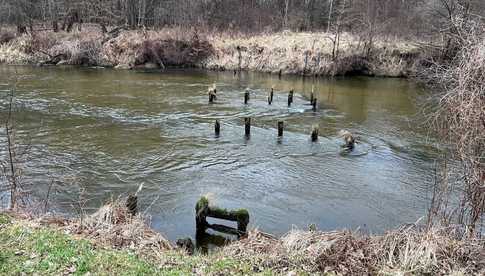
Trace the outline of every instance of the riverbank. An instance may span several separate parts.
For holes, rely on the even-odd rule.
[[[97,27],[85,27],[81,32],[73,31],[73,33],[44,31],[17,36],[12,32],[4,29],[0,37],[0,63],[14,64],[63,65],[78,65],[112,67],[122,69],[154,69],[168,67],[193,67],[214,70],[239,70],[265,72],[279,74],[293,74],[313,76],[359,75],[397,77],[408,77],[415,73],[423,57],[418,46],[409,41],[376,37],[371,47],[359,37],[346,33],[340,35],[338,46],[334,43],[336,35],[328,33],[298,33],[286,31],[277,33],[248,35],[235,33],[213,33],[173,28],[153,31],[114,29],[107,33],[102,33]]]
[[[449,229],[418,230],[415,225],[406,226],[379,236],[370,236],[346,230],[341,231],[323,232],[315,230],[294,230],[280,238],[255,230],[250,231],[247,236],[206,255],[196,252],[193,256],[173,245],[149,228],[141,217],[131,217],[128,211],[120,205],[106,205],[94,214],[81,220],[69,220],[50,216],[36,217],[8,212],[0,213],[0,273],[19,274],[26,273],[57,274],[83,274],[88,273],[104,275],[115,274],[137,275],[142,274],[175,275],[243,275],[253,274],[270,275],[279,274],[298,275],[315,274],[338,275],[483,275],[485,268],[484,240],[461,240]]]

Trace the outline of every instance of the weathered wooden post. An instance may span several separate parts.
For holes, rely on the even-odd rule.
[[[216,120],[215,123],[215,135],[218,136],[220,135],[220,124],[219,120]]]
[[[133,216],[135,216],[137,212],[137,195],[131,194],[127,197],[126,202],[126,208],[127,208],[129,213]]]
[[[317,110],[317,99],[315,98],[313,98],[311,104],[312,104],[312,108],[315,113]]]
[[[272,87],[270,92],[268,96],[268,104],[271,105],[273,100],[274,92],[274,88]]]
[[[209,206],[209,200],[205,197],[201,197],[197,203],[195,208],[196,212],[196,228],[198,233],[203,232],[208,228],[211,228],[218,231],[223,232],[234,234],[241,236],[247,232],[247,227],[249,223],[249,214],[246,209],[230,210],[220,208],[212,206]],[[223,225],[211,224],[207,223],[207,217],[209,217],[237,222],[237,230]]]
[[[213,103],[216,98],[216,97],[215,93],[211,90],[209,92],[209,103]]]
[[[291,89],[288,95],[288,107],[290,107],[293,102],[293,97],[294,91],[292,90]]]
[[[352,133],[349,133],[351,132],[345,130],[341,130],[339,133],[339,136],[343,137],[345,144],[342,146],[349,150],[353,150],[355,146],[356,140]]]
[[[196,213],[196,231],[199,232],[205,232],[209,224],[208,223],[206,219],[207,215],[208,215],[209,203],[208,199],[205,197],[201,197],[198,202],[197,202],[195,207]]]
[[[250,93],[249,89],[246,89],[244,96],[244,104],[248,104],[249,98],[250,100]]]
[[[217,91],[216,84],[214,83],[211,88],[210,86],[208,89],[209,99],[209,103],[213,103],[217,98]]]
[[[312,127],[311,138],[312,142],[316,142],[318,140],[319,130],[319,129],[317,125],[315,125]]]
[[[313,103],[314,97],[314,85],[312,85],[312,88],[310,98],[310,103]]]
[[[284,122],[282,121],[278,121],[278,137],[282,137],[283,136],[284,126]]]
[[[249,137],[250,136],[251,126],[251,119],[250,117],[246,117],[245,119],[244,117],[245,127],[245,133],[246,137]]]

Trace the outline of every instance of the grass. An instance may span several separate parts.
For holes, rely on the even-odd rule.
[[[422,229],[413,224],[379,235],[365,235],[347,230],[327,232],[316,230],[293,230],[280,238],[255,230],[249,231],[248,235],[217,250],[205,255],[198,252],[194,255],[188,255],[185,251],[176,248],[168,241],[149,227],[141,216],[132,216],[122,200],[118,199],[103,206],[98,211],[82,220],[69,220],[49,216],[37,218],[13,213],[0,213],[0,274],[30,274],[53,275],[65,274],[82,275],[88,273],[100,275],[268,275],[296,273],[302,275],[485,275],[485,240],[464,238],[460,229],[442,228]]]
[[[0,213],[0,275],[38,274],[43,275],[84,275],[88,272],[97,275],[191,275],[195,274],[206,275],[245,275],[249,274],[272,275],[272,271],[268,269],[256,273],[251,265],[236,259],[218,254],[207,256],[201,255],[189,256],[180,251],[172,250],[149,256],[140,256],[134,252],[126,249],[118,250],[110,248],[99,247],[92,241],[74,236],[48,227],[33,226],[28,223]]]
[[[276,73],[280,71],[285,74],[328,75],[365,74],[381,76],[390,76],[397,77],[409,75],[419,58],[419,48],[413,43],[394,38],[376,37],[370,56],[365,54],[363,41],[356,35],[345,33],[341,34],[337,59],[332,57],[334,35],[330,33],[320,32],[309,33],[284,31],[284,32],[246,36],[230,36],[226,34],[217,34],[208,36],[215,49],[215,54],[209,57],[206,63],[207,68],[233,70],[241,68],[243,70],[269,72]],[[236,50],[239,45],[240,52]]]

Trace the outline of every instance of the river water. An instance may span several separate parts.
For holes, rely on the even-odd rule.
[[[295,77],[279,77],[266,74],[212,72],[189,70],[173,70],[162,72],[121,71],[91,68],[45,68],[0,66],[0,85],[2,126],[6,115],[6,95],[14,75],[18,77],[15,114],[18,142],[31,145],[24,167],[23,180],[38,198],[44,198],[50,182],[54,181],[50,204],[55,211],[69,215],[76,214],[80,197],[88,212],[111,198],[136,191],[140,183],[144,184],[139,200],[141,210],[151,216],[151,225],[171,239],[195,234],[195,203],[201,195],[208,195],[217,205],[228,208],[247,208],[251,216],[250,226],[276,234],[282,234],[294,228],[305,228],[311,223],[324,230],[359,227],[368,232],[381,232],[404,223],[414,222],[425,214],[433,180],[434,161],[438,150],[423,124],[418,104],[423,94],[415,84],[404,79],[354,78],[318,79]],[[343,151],[338,133],[342,129],[347,129],[360,138],[353,153]],[[218,91],[216,104],[208,104],[207,87],[217,82]],[[313,84],[320,108],[315,113],[308,104]],[[252,117],[251,137],[247,140],[244,135],[244,117]],[[309,140],[312,125],[320,126],[320,139],[314,143]],[[285,120],[285,134],[278,140],[276,127],[279,120]],[[276,91],[272,106],[267,105],[267,93],[273,85]],[[295,89],[294,105],[287,107],[287,96],[290,89]],[[221,120],[221,136],[214,136],[214,119]],[[5,130],[1,129],[2,158],[6,157]],[[244,90],[250,88],[251,96],[249,104],[244,106]]]

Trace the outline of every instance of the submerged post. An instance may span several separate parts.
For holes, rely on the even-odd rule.
[[[317,99],[315,98],[313,98],[311,104],[312,104],[312,108],[315,113],[317,110]]]
[[[212,91],[210,91],[209,94],[209,103],[213,103],[216,98],[216,96],[214,92]]]
[[[220,135],[220,124],[219,120],[216,120],[215,123],[215,135],[218,136]]]
[[[310,96],[310,103],[313,104],[314,96],[314,85],[312,85],[312,88]]]
[[[268,104],[271,105],[273,100],[274,92],[274,88],[272,87],[270,92],[268,96]]]
[[[316,142],[318,140],[319,130],[319,129],[317,125],[315,125],[312,127],[311,138],[312,142]]]
[[[288,107],[290,107],[293,102],[293,97],[294,91],[292,90],[291,89],[288,95]]]
[[[216,100],[217,96],[217,90],[215,82],[211,87],[208,88],[209,99],[209,103],[213,103]]]
[[[283,136],[284,126],[284,122],[282,121],[278,121],[278,137],[282,137]]]
[[[250,117],[246,117],[245,119],[244,117],[245,127],[245,133],[246,137],[249,137],[250,136],[251,126],[251,119]]]
[[[250,93],[249,89],[246,89],[244,96],[244,104],[248,104],[249,98],[250,100]]]

